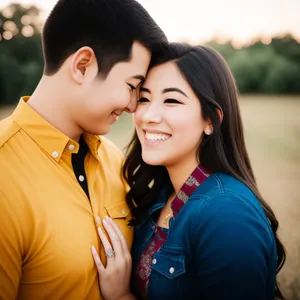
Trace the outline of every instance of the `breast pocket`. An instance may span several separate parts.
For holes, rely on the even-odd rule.
[[[162,252],[157,252],[155,256],[152,261],[152,265],[151,268],[168,279],[173,279],[185,273],[185,257],[184,255],[165,252],[161,251]]]
[[[129,226],[128,227],[128,222],[131,218],[131,214],[130,210],[127,205],[126,201],[122,201],[115,204],[109,206],[105,206],[106,211],[109,217],[118,225],[127,241],[129,248],[131,248],[133,237],[133,230],[134,229]]]
[[[189,299],[185,297],[187,290],[186,288],[189,284],[186,274],[186,256],[182,253],[176,253],[167,251],[163,248],[157,252],[153,258],[151,266],[151,272],[148,291],[149,293],[149,299],[158,299],[156,300],[165,299]]]

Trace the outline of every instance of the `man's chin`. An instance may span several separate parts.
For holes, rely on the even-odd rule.
[[[107,127],[109,128],[103,128],[95,130],[89,129],[90,130],[85,130],[86,133],[93,135],[102,135],[100,136],[106,135],[110,132],[111,126]]]

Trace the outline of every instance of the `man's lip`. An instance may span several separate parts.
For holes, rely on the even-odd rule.
[[[118,117],[122,116],[121,115],[121,113],[119,114],[113,111],[112,114],[113,114]]]

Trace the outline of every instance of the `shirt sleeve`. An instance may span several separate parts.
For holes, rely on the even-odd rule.
[[[197,291],[198,295],[197,299],[216,300],[214,299],[247,300],[258,300],[275,299],[269,296],[268,286],[273,282],[269,274],[275,272],[270,266],[274,245],[272,238],[272,234],[266,220],[255,207],[250,205],[241,199],[233,196],[227,196],[223,195],[210,200],[198,215],[194,224],[194,228],[196,244],[196,251],[195,255],[197,275]],[[201,220],[201,224],[199,227],[199,220]]]
[[[17,298],[19,283],[21,275],[22,269],[22,254],[21,223],[17,215],[16,211],[14,211],[13,203],[6,198],[0,190],[0,208],[1,206],[0,215],[0,299],[7,300],[15,299]]]

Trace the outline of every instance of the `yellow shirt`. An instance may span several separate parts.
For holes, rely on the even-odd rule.
[[[85,159],[85,165],[90,201],[76,179],[71,162],[71,154],[78,152],[79,144],[61,133],[26,104],[28,97],[23,97],[11,116],[0,122],[0,300],[27,299],[33,300],[46,299],[79,299],[101,299],[97,273],[90,250],[93,244],[100,252],[103,263],[105,260],[104,252],[97,234],[97,215],[101,218],[108,215],[117,222],[131,247],[133,232],[126,224],[130,217],[130,213],[125,201],[127,187],[121,174],[122,158],[120,150],[105,138],[84,134],[84,138],[90,150]]]

